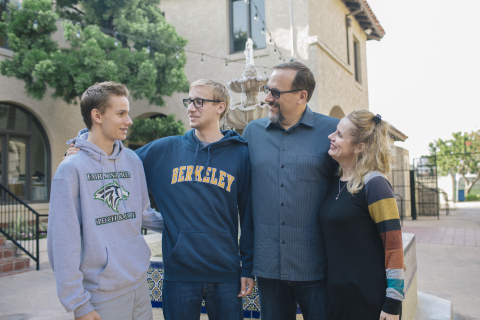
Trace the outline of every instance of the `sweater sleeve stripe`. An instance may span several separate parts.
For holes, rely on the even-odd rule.
[[[385,250],[385,269],[403,269],[403,262],[404,264],[403,257],[403,250],[401,249],[396,249],[394,250]]]
[[[381,236],[384,246],[385,250],[390,250],[401,249],[403,248],[403,244],[401,230],[396,230],[394,231],[390,231],[382,233],[380,233],[380,238]]]
[[[402,301],[404,288],[404,261],[402,235],[398,209],[391,186],[388,182],[385,177],[377,174],[371,174],[365,184],[369,211],[373,221],[376,223],[378,231],[383,243],[385,252],[385,264],[387,285],[386,298]]]
[[[376,203],[377,201],[390,198],[394,199],[394,195],[393,192],[391,188],[388,184],[383,185],[380,179],[386,180],[382,177],[375,177],[375,178],[369,181],[370,187],[375,187],[377,185],[383,186],[377,190],[376,188],[374,192],[369,192],[367,195],[367,202],[370,204]]]
[[[401,228],[400,221],[397,219],[390,219],[392,220],[387,220],[377,223],[377,228],[380,234],[381,233],[388,232],[390,231],[401,230]]]
[[[374,222],[377,223],[387,220],[398,219],[399,215],[397,206],[396,202],[394,198],[386,198],[388,199],[383,199],[369,205],[370,214]]]
[[[388,287],[386,291],[386,296],[393,299],[401,301],[403,301],[404,297],[403,294],[403,280],[402,279],[401,285],[402,287],[397,289],[397,288]],[[388,285],[391,285],[388,283],[387,281]],[[398,291],[399,290],[401,291]]]
[[[404,274],[403,269],[387,269],[386,271],[389,276],[388,278],[391,279],[403,279]]]

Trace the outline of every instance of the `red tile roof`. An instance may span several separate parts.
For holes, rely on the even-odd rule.
[[[383,34],[380,36],[384,36],[385,35],[385,31],[383,27],[382,27],[380,23],[367,1],[368,0],[363,0],[363,4],[364,4],[368,11],[368,12],[372,18],[379,29]]]

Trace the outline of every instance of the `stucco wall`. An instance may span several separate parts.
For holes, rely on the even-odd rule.
[[[368,91],[366,57],[366,36],[353,18],[350,33],[350,66],[347,61],[345,18],[348,11],[341,0],[293,0],[294,58],[310,67],[315,74],[317,86],[309,106],[314,110],[328,115],[334,106],[339,106],[346,115],[355,108],[368,108]],[[187,52],[187,62],[185,70],[188,81],[192,82],[200,78],[211,78],[226,85],[230,80],[241,77],[245,67],[244,53],[229,54],[229,1],[162,0],[160,8],[165,12],[166,21],[173,25],[178,33],[189,41],[185,49],[229,59],[228,67],[225,66],[225,60],[203,56],[204,63],[200,63],[201,55]],[[52,158],[51,168],[52,176],[60,162],[67,147],[65,143],[67,139],[75,136],[84,125],[80,114],[79,105],[68,105],[61,100],[51,98],[49,91],[41,101],[27,97],[23,88],[24,84],[19,80],[0,76],[0,101],[10,102],[23,106],[34,114],[42,124],[46,132],[51,146]],[[290,0],[265,0],[266,22],[269,31],[286,61],[291,58],[292,41],[290,31]],[[165,114],[174,113],[189,129],[187,112],[180,101],[189,94],[185,93],[176,93],[171,97],[165,97],[166,107],[151,106],[146,100],[136,101],[130,100],[132,118],[147,114],[161,113]],[[278,54],[273,54],[274,48],[270,43],[267,35],[267,48],[254,51],[256,66],[268,66],[270,69],[259,68],[260,73],[270,75],[274,66],[280,63]],[[362,64],[362,80],[360,84],[355,81],[353,65],[353,35],[359,40]],[[0,49],[0,59],[5,59],[12,55],[11,51]],[[61,41],[62,29],[59,24],[59,31],[52,36],[63,45],[68,45]],[[240,102],[240,94],[233,94],[232,103]],[[264,93],[259,93],[259,99],[264,100]]]
[[[345,17],[349,12],[341,0],[326,0],[322,1],[306,0],[292,0],[293,5],[294,51],[293,57],[298,61],[305,63],[314,71],[317,82],[317,87],[309,105],[314,110],[328,115],[334,106],[338,106],[347,114],[356,108],[368,108],[368,88],[366,58],[366,36],[356,21],[352,18],[352,25],[349,29],[350,55],[350,66],[348,62]],[[201,55],[187,52],[188,61],[185,70],[187,77],[190,82],[200,78],[210,78],[225,84],[232,79],[240,77],[244,70],[244,53],[229,54],[229,0],[217,1],[161,0],[161,10],[165,12],[166,20],[174,26],[179,34],[188,39],[186,49],[232,60],[225,68],[225,61],[214,59],[204,56],[204,63],[200,63]],[[290,31],[290,0],[265,0],[266,24],[278,49],[287,61],[291,58],[292,41]],[[254,51],[256,66],[268,66],[267,75],[271,73],[271,68],[279,63],[279,55],[273,54],[274,49],[267,34],[267,48]],[[361,64],[361,84],[355,81],[353,62],[353,37],[359,41]],[[171,98],[166,98],[167,105],[178,103],[182,95],[176,94]],[[237,103],[240,99],[239,95],[234,94],[232,102]],[[258,68],[264,76],[265,68]],[[263,99],[265,95],[261,93],[258,98]]]

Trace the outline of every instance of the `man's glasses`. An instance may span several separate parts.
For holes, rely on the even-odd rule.
[[[265,94],[268,95],[269,91],[272,95],[274,97],[272,98],[279,99],[281,94],[285,93],[289,93],[294,92],[301,91],[304,89],[300,89],[288,91],[277,91],[279,90],[269,88],[266,84],[265,86],[263,86]]]
[[[183,99],[183,103],[184,107],[188,108],[191,102],[192,103],[193,101],[194,106],[197,108],[203,107],[204,102],[222,102],[217,100],[204,99],[200,99],[196,98],[198,99]]]

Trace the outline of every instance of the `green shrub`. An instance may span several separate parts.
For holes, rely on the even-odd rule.
[[[468,194],[466,197],[466,201],[480,201],[480,196],[478,195],[472,194]]]

